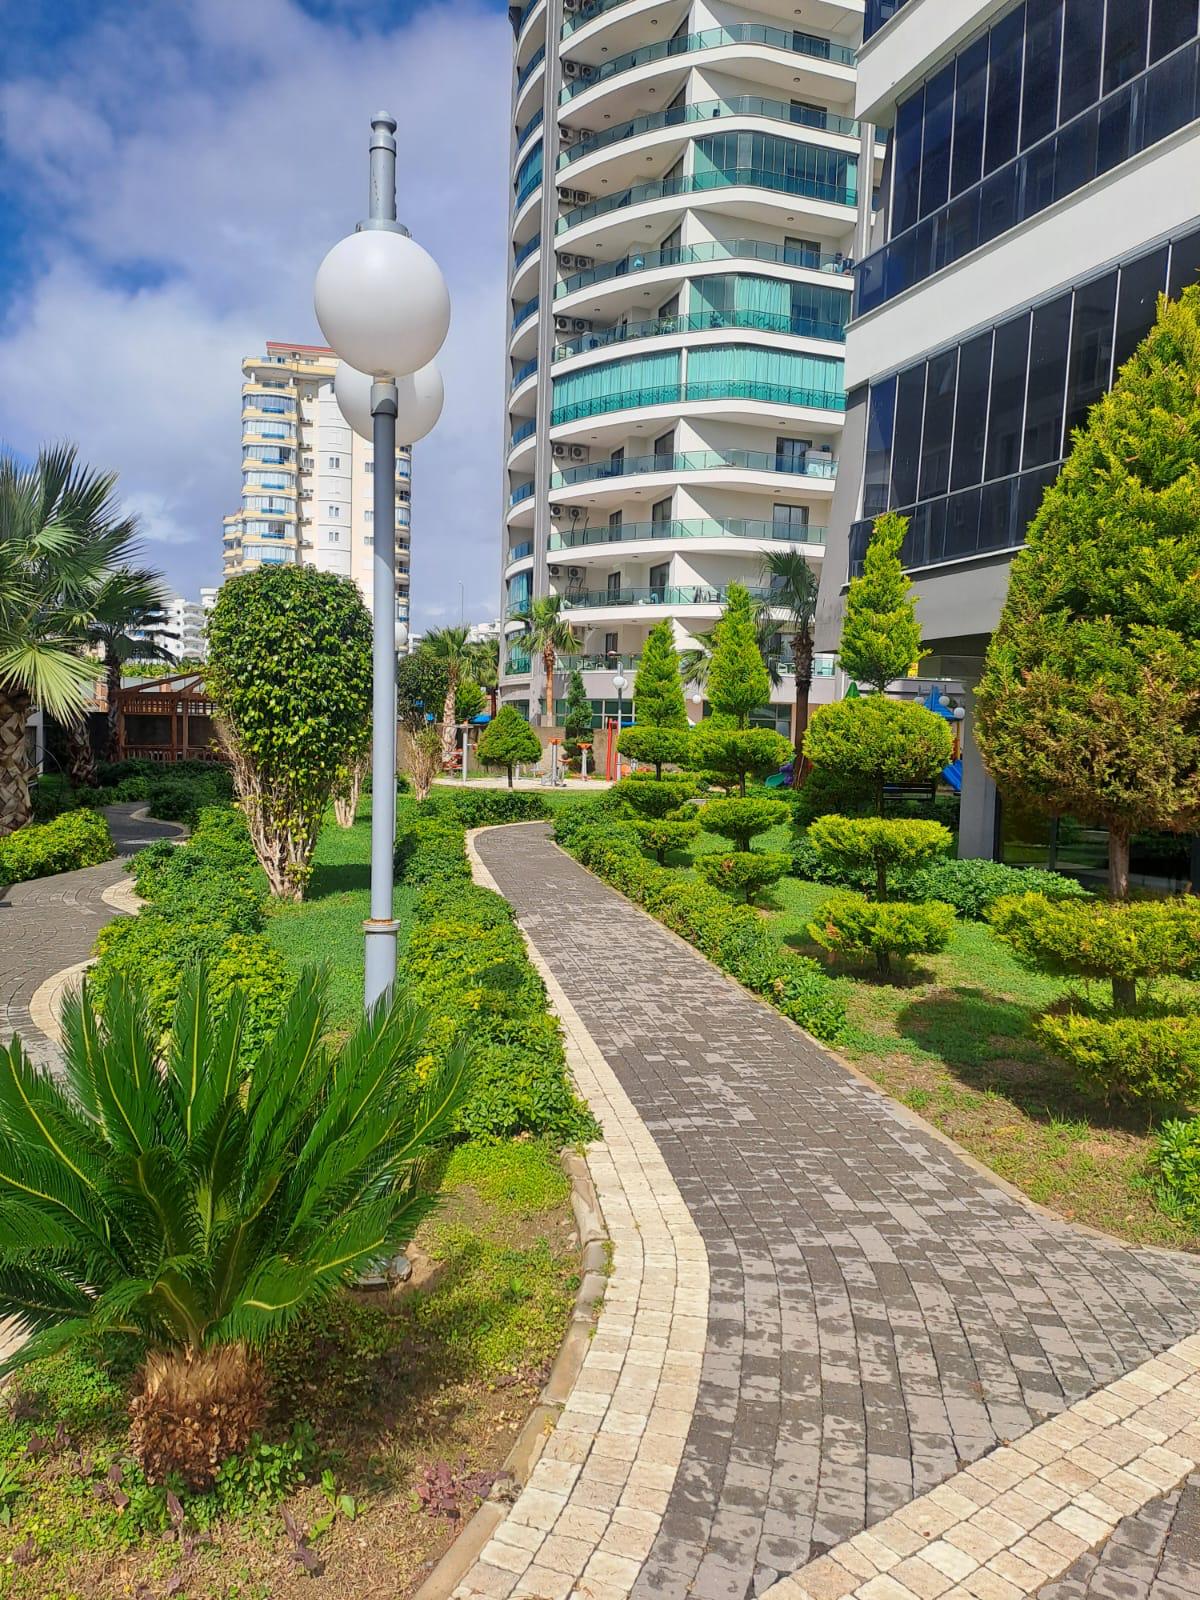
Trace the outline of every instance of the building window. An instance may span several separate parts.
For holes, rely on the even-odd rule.
[[[330,455],[327,460],[329,470],[339,470],[341,466],[341,459],[339,455]]]
[[[327,540],[329,544],[340,544],[340,530],[335,529],[327,530]]]
[[[327,506],[326,515],[332,519],[338,519],[341,515],[341,509],[339,505],[331,504]]]
[[[365,523],[372,524],[374,514],[372,508],[366,508],[363,512],[363,519]]]

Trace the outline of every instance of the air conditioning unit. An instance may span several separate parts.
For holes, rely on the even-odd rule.
[[[563,506],[556,504],[550,504],[549,509],[550,516],[554,520],[558,520],[562,518],[564,514],[564,510]]]
[[[584,576],[584,569],[577,567],[569,567],[567,572],[568,578],[573,580],[580,579]]]
[[[569,457],[570,447],[564,443],[554,443],[552,446],[552,457],[557,460],[566,459]]]
[[[592,327],[591,321],[586,319],[576,318],[572,320],[572,331],[576,333],[582,333],[591,331]]]
[[[548,572],[551,577],[559,577],[561,574],[561,568],[556,565],[550,565],[548,568]]]
[[[569,333],[572,328],[572,318],[565,316],[555,316],[554,321],[555,333]]]
[[[587,204],[591,197],[589,192],[571,188],[559,188],[558,195],[560,202],[565,205],[572,206]]]
[[[573,60],[563,60],[562,65],[563,78],[569,81],[582,77],[584,73],[584,64]]]
[[[588,452],[586,447],[582,445],[570,445],[569,450],[570,460],[582,461],[588,459]]]
[[[574,264],[577,269],[586,269],[592,267],[594,263],[594,258],[583,256],[577,254],[574,258]]]

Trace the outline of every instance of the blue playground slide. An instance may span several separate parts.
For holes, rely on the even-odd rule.
[[[960,757],[942,769],[942,778],[955,793],[961,793],[962,781],[962,761]]]

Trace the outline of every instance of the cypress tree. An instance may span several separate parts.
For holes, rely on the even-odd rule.
[[[1130,837],[1142,828],[1185,833],[1200,830],[1200,287],[1189,287],[1178,302],[1160,298],[1156,324],[1074,436],[1070,454],[1029,528],[1027,546],[1015,559],[1006,604],[991,641],[976,698],[978,743],[989,770],[1001,789],[1052,815],[1067,814],[1110,831],[1109,878],[1113,896],[1127,896]]]
[[[637,670],[634,686],[634,704],[637,723],[659,727],[686,729],[688,725],[678,653],[675,646],[671,621],[664,619],[650,629]]]
[[[839,657],[840,666],[859,685],[882,693],[890,682],[905,676],[929,652],[922,649],[920,628],[916,619],[910,581],[902,569],[901,551],[909,520],[895,513],[886,513],[876,520],[865,557],[863,574],[851,581],[848,590]]]
[[[737,727],[744,728],[751,711],[770,700],[770,678],[762,658],[753,606],[747,587],[730,582],[722,616],[714,632],[714,646],[706,683],[707,697],[715,712],[736,719]]]
[[[578,668],[570,672],[563,723],[565,749],[571,760],[579,759],[581,742],[591,740],[593,715],[591,702],[587,695],[582,676]]]

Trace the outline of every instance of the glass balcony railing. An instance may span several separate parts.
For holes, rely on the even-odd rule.
[[[865,42],[899,11],[907,0],[866,0],[863,36]]]
[[[702,451],[658,454],[589,463],[552,473],[550,481],[551,490],[599,480],[651,474],[674,474],[686,472],[731,470],[746,472],[767,472],[824,479],[835,479],[838,464],[830,457],[815,454],[797,458],[782,453],[729,450],[724,452]]]
[[[538,310],[539,296],[534,296],[518,308],[514,313],[511,326],[514,331]]]
[[[511,675],[524,675],[530,672],[531,666],[531,655],[513,652],[508,656],[505,671]]]
[[[725,589],[704,585],[669,585],[646,587],[638,586],[564,593],[563,600],[565,609],[590,609],[621,606],[648,605],[662,605],[678,607],[723,604],[726,597]],[[770,599],[770,590],[763,588],[749,588],[751,599]]]
[[[840,252],[826,253],[785,246],[765,241],[736,239],[707,241],[696,245],[634,253],[618,261],[599,265],[571,275],[555,285],[555,298],[632,273],[717,261],[751,260],[807,269],[847,280],[846,287],[852,287],[853,261]]]
[[[537,370],[537,359],[536,356],[518,368],[512,379],[511,388],[515,389]]]
[[[510,506],[514,506],[531,497],[534,492],[534,485],[531,483],[519,485],[511,491],[509,499]]]
[[[542,63],[545,57],[545,46],[541,45],[537,50],[526,65],[517,75],[516,86],[519,91]]]
[[[859,129],[858,121],[817,107],[753,96],[739,96],[731,99],[688,103],[659,112],[638,117],[593,134],[559,154],[557,165],[561,169],[610,145],[664,128],[742,116],[756,116],[777,120],[793,125],[857,137]]]
[[[656,386],[617,393],[596,395],[552,410],[551,424],[555,426],[621,410],[659,405],[718,400],[746,400],[824,410],[845,411],[845,392],[815,390],[752,380],[730,378],[702,382]]]
[[[542,124],[544,116],[543,108],[539,108],[517,132],[516,143],[518,149],[522,146],[530,135]]]
[[[514,210],[519,210],[524,203],[529,198],[542,186],[542,173],[540,172],[526,179],[516,193],[514,205]]]
[[[738,24],[731,27],[711,29],[659,41],[640,47],[593,68],[583,67],[579,75],[565,83],[560,93],[560,102],[564,103],[608,78],[650,63],[700,51],[745,43],[778,49],[839,65],[853,66],[856,58],[855,50],[823,37],[759,24]]]
[[[510,439],[510,449],[532,435],[536,428],[536,418],[529,418],[513,429]]]
[[[549,543],[550,550],[574,549],[623,543],[670,539],[735,538],[777,541],[792,544],[825,544],[826,530],[823,526],[783,523],[765,519],[671,519],[663,521],[630,523],[551,533]]]
[[[617,6],[628,3],[628,0],[585,0],[585,3],[579,5],[564,16],[560,37],[564,39],[568,37],[579,28]]]
[[[787,315],[751,310],[736,310],[732,312],[699,312],[680,314],[584,333],[555,346],[552,359],[559,361],[617,344],[642,339],[697,332],[743,329],[812,338],[845,343],[845,326],[796,315]]]
[[[540,244],[540,230],[514,255],[514,272],[537,250]]]
[[[558,219],[555,230],[558,234],[616,210],[659,199],[706,192],[732,187],[750,187],[803,197],[852,208],[857,205],[857,188],[853,185],[837,185],[797,175],[785,174],[746,166],[650,181],[574,208]]]
[[[640,653],[630,653],[621,652],[609,654],[575,654],[560,656],[557,661],[561,671],[609,671],[614,672],[619,669],[634,668],[639,664],[642,658]]]
[[[531,556],[533,552],[533,542],[528,540],[520,543],[510,549],[506,565],[510,565],[518,561]]]

